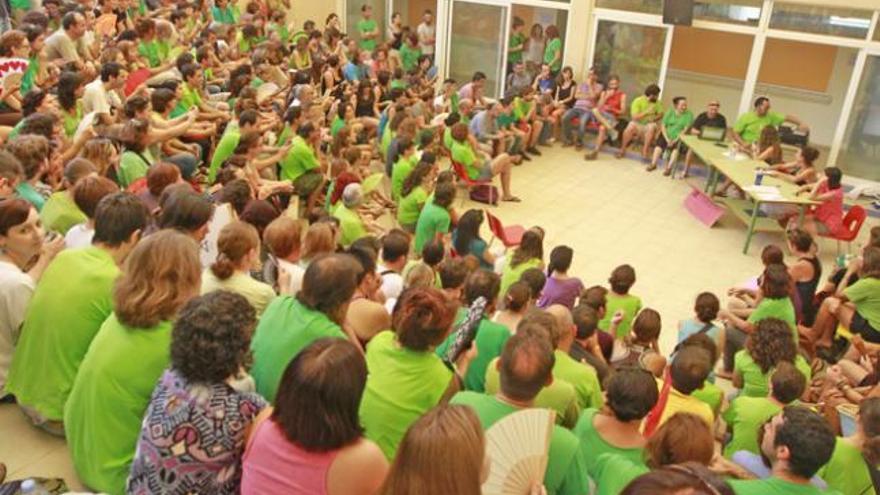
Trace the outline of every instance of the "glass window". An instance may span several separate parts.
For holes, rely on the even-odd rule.
[[[837,163],[843,170],[845,174],[849,174],[857,177],[876,181],[880,181],[880,57],[872,56],[867,59],[860,82]]]
[[[763,2],[762,0],[737,0],[734,2],[729,2],[721,0],[697,0],[694,4],[694,18],[701,20],[732,23],[747,25],[757,26],[760,18]]]
[[[518,60],[526,61],[526,69],[533,78],[539,73],[541,64],[545,61],[545,54],[548,58],[556,56],[551,52],[554,48],[550,46],[551,53],[548,53],[548,28],[553,25],[562,44],[559,52],[557,66],[561,66],[564,55],[564,44],[566,37],[568,11],[549,8],[536,7],[512,4],[511,37],[525,38],[525,44],[518,56],[516,52],[508,52],[508,73],[512,70],[512,63]],[[513,25],[518,23],[517,19],[522,21],[523,25],[519,33],[515,32]],[[514,44],[514,40],[510,39],[508,47]]]
[[[662,14],[662,0],[596,0],[596,7],[647,13],[658,14]]]
[[[506,7],[457,1],[453,5],[449,58],[449,76],[462,83],[470,81],[475,72],[480,71],[486,74],[487,78],[484,91],[485,96],[496,98],[501,94],[502,67],[504,52],[504,20],[506,16]]]
[[[771,17],[770,28],[812,33],[833,35],[837,36],[862,39],[866,38],[871,22],[872,12],[865,10],[811,6],[777,2],[774,7]]]
[[[641,95],[648,84],[657,83],[660,72],[667,28],[629,24],[603,20],[599,22],[596,38],[596,45],[593,63],[601,80],[605,81],[610,74],[617,74],[621,80],[621,88],[628,96],[630,102],[635,96]]]

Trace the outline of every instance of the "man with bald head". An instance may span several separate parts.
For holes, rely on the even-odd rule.
[[[524,332],[515,334],[506,342],[498,364],[500,375],[500,391],[493,396],[469,391],[456,393],[450,403],[470,406],[477,414],[485,431],[499,420],[519,410],[534,407],[535,396],[553,380],[554,355],[552,347],[542,336]],[[589,491],[585,465],[579,446],[579,440],[570,431],[554,424],[551,438],[548,464],[545,472],[544,483],[548,494],[569,495],[581,495]]]
[[[570,356],[570,350],[575,341],[577,330],[570,311],[567,307],[560,305],[552,305],[545,310],[555,319],[553,342],[554,341],[556,348],[554,352],[555,362],[553,373],[556,378],[570,383],[576,390],[579,405],[581,409],[593,408],[601,409],[604,403],[597,372],[593,367],[586,363],[577,361]]]

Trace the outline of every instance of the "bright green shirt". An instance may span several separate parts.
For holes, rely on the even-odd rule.
[[[781,298],[763,298],[758,304],[748,318],[749,323],[756,324],[765,319],[770,318],[775,318],[784,321],[788,324],[792,331],[796,343],[798,340],[798,336],[796,322],[796,315],[795,310],[790,298],[786,296]]]
[[[774,370],[770,369],[767,373],[762,373],[760,367],[754,360],[745,348],[744,349],[737,352],[734,357],[734,372],[742,376],[743,381],[742,396],[755,397],[766,397],[769,393],[769,381]],[[794,365],[805,377],[807,383],[810,383],[812,371],[810,365],[799,353],[795,359]]]
[[[523,60],[523,53],[524,49],[523,44],[527,38],[525,34],[521,33],[514,33],[510,36],[508,48],[510,49],[519,46],[521,50],[515,51],[508,51],[508,61],[510,66]]]
[[[418,47],[412,49],[407,43],[403,43],[399,51],[401,59],[402,67],[405,73],[409,73],[418,66],[418,60],[422,53]]]
[[[556,414],[556,423],[568,429],[573,428],[577,422],[581,412],[574,387],[569,383],[563,380],[555,380],[548,386],[543,387],[534,400],[535,406],[554,410]],[[497,367],[499,358],[494,358],[488,365],[485,378],[485,394],[496,395],[500,389],[500,373]]]
[[[515,97],[513,104],[513,116],[518,120],[524,120],[529,114],[534,106],[534,102],[530,102],[520,97]]]
[[[500,287],[499,294],[506,294],[509,287],[518,281],[526,270],[533,268],[540,268],[543,260],[536,258],[525,260],[525,261],[513,267],[510,260],[504,265],[501,276]]]
[[[732,434],[731,440],[723,449],[724,456],[729,459],[738,451],[746,451],[760,455],[760,448],[757,436],[762,425],[768,420],[780,412],[782,408],[767,397],[755,397],[739,396],[732,401],[722,416]]]
[[[216,147],[209,167],[208,176],[209,183],[213,183],[217,173],[228,158],[232,156],[240,141],[241,135],[238,126],[229,124],[226,129]]]
[[[40,213],[41,220],[45,229],[57,232],[63,235],[73,226],[88,221],[87,217],[76,205],[71,196],[70,191],[60,191],[52,194],[45,203]]]
[[[545,472],[544,483],[548,495],[583,495],[589,492],[589,480],[579,446],[579,441],[571,432],[555,424],[551,436],[547,467]],[[474,392],[467,391],[457,393],[449,403],[471,406],[479,418],[484,430],[488,430],[494,423],[508,415],[517,411],[518,409],[491,396]]]
[[[330,128],[331,136],[335,137],[338,133],[345,125],[345,121],[337,115],[332,120]]]
[[[201,97],[197,90],[191,87],[184,81],[181,85],[181,97],[174,109],[170,113],[170,118],[175,118],[181,116],[194,107],[199,108],[202,103]]]
[[[357,31],[362,37],[358,43],[360,49],[368,51],[372,53],[375,49],[377,44],[375,38],[371,39],[362,38],[366,33],[377,31],[377,24],[376,20],[371,18],[372,19],[361,19],[357,24]]]
[[[785,122],[785,115],[777,112],[769,112],[762,117],[757,115],[753,110],[740,116],[735,123],[733,129],[746,143],[751,143],[756,142],[759,138],[763,128],[769,125],[776,127]]]
[[[63,419],[65,403],[73,385],[77,372],[97,332],[112,311],[112,288],[120,272],[113,259],[107,251],[96,247],[87,247],[82,249],[66,250],[58,254],[46,269],[30,300],[9,372],[7,391],[16,395],[18,402],[35,410],[49,420],[58,421]]]
[[[623,314],[623,318],[617,328],[616,338],[621,339],[625,338],[630,332],[632,322],[635,317],[642,308],[642,303],[639,297],[629,294],[621,295],[609,292],[607,297],[606,310],[606,315],[599,323],[599,328],[606,331],[610,329],[611,319],[618,310],[622,310]]]
[[[876,495],[868,469],[861,451],[843,438],[837,437],[832,456],[828,463],[820,469],[817,475],[827,482],[829,489],[836,490],[843,494]]]
[[[28,60],[28,65],[22,77],[20,88],[20,93],[22,96],[34,88],[36,79],[40,69],[39,56],[31,56]]]
[[[549,64],[552,72],[558,72],[562,66],[562,59],[561,55],[562,47],[562,40],[558,37],[549,41],[546,45],[544,52],[544,63]]]
[[[362,220],[357,213],[348,208],[340,201],[332,212],[332,216],[338,219],[340,223],[340,244],[344,247],[348,247],[357,240],[368,235],[367,230]]]
[[[437,405],[447,389],[453,377],[452,373],[432,351],[418,352],[400,346],[393,331],[387,330],[376,335],[367,345],[366,359],[369,372],[360,407],[361,422],[365,429],[365,436],[377,444],[389,460],[394,458],[398,446],[409,426],[423,414]]]
[[[161,61],[159,46],[156,40],[150,41],[141,41],[138,46],[138,53],[146,59],[151,67],[157,67],[161,64],[162,60]]]
[[[419,215],[427,200],[428,194],[422,186],[416,186],[408,195],[402,198],[399,202],[397,217],[398,223],[402,225],[413,225],[417,223]]]
[[[599,457],[605,454],[612,454],[620,456],[635,464],[643,463],[643,448],[620,448],[609,443],[599,434],[594,425],[594,419],[600,410],[592,408],[584,410],[573,431],[580,441],[580,447],[587,471],[591,478],[597,480],[598,474],[597,470]]]
[[[857,312],[875,329],[880,329],[880,279],[873,277],[862,278],[852,285],[844,290],[844,295],[852,302],[856,305]]]
[[[383,132],[380,144],[381,151],[383,155],[387,156],[388,149],[392,140],[393,140],[396,134],[395,132],[391,130],[389,125],[386,126]]]
[[[78,99],[71,113],[63,109],[60,110],[61,116],[62,126],[66,136],[69,138],[73,138],[80,123],[83,117],[83,112],[82,101]]]
[[[696,398],[705,403],[712,409],[713,415],[717,416],[720,411],[724,396],[724,391],[715,384],[710,382],[707,380],[702,388],[694,391],[691,395]]]
[[[414,245],[415,253],[420,254],[424,246],[435,239],[440,234],[445,234],[449,232],[451,220],[448,210],[436,204],[432,201],[425,204],[421,211],[416,224],[415,244]]]
[[[120,157],[120,164],[117,173],[117,179],[121,187],[125,189],[137,180],[146,176],[150,166],[154,160],[148,149],[144,149],[140,154],[130,151],[124,151]]]
[[[480,169],[477,162],[477,157],[474,151],[471,147],[469,143],[452,140],[451,149],[451,156],[452,160],[463,165],[469,178],[474,180],[480,177]]]
[[[444,131],[443,138],[443,142],[446,149],[451,151],[454,143],[451,133],[451,128],[447,127]]]
[[[555,361],[553,372],[554,379],[564,380],[573,385],[576,391],[579,405],[582,409],[592,408],[598,409],[603,407],[604,401],[596,370],[590,365],[576,361],[565,352],[558,349],[554,351]]]
[[[691,126],[694,120],[694,115],[690,110],[686,110],[682,113],[679,113],[676,109],[672,108],[667,111],[664,116],[662,121],[663,125],[666,129],[669,139],[672,141],[676,140],[683,132]]]
[[[728,483],[736,495],[819,495],[823,494],[828,495],[841,495],[837,492],[832,490],[822,490],[810,484],[797,484],[772,477],[767,479],[745,480],[730,479]]]
[[[237,23],[237,16],[235,11],[232,5],[228,5],[224,8],[220,8],[216,6],[212,7],[212,16],[214,21],[220,24],[225,24],[229,25]]]
[[[464,377],[465,389],[480,392],[485,392],[485,385],[486,371],[491,361],[500,355],[506,342],[512,335],[506,326],[496,323],[485,317],[480,322],[474,342],[477,350],[477,356],[472,360]],[[455,334],[451,332],[444,342],[436,350],[437,356],[444,356],[455,339]],[[456,319],[456,326],[466,318],[466,309],[460,309]]]
[[[295,136],[292,141],[292,145],[285,157],[280,161],[281,175],[282,180],[294,181],[307,172],[319,168],[320,164],[313,148],[300,136]]]
[[[630,456],[626,456],[614,453],[600,455],[596,461],[593,469],[596,474],[592,476],[597,488],[595,495],[617,495],[634,479],[650,471],[641,459],[633,460]]]
[[[404,182],[416,166],[418,162],[418,159],[414,153],[408,158],[401,155],[392,168],[391,183],[391,192],[392,198],[395,202],[399,202],[402,188]]]
[[[662,116],[664,112],[663,105],[659,100],[653,103],[651,103],[647,96],[643,95],[635,98],[631,104],[630,113],[631,111],[631,117],[649,110],[651,112],[636,120],[639,124],[646,124],[655,121],[657,116]]]
[[[273,300],[265,310],[256,328],[251,345],[254,363],[250,371],[256,383],[257,392],[269,401],[274,402],[277,389],[284,371],[288,365],[303,349],[316,340],[326,337],[346,339],[339,325],[332,321],[323,313],[306,307],[292,296],[282,295]]]
[[[112,314],[103,324],[89,346],[80,366],[64,409],[65,434],[75,469],[81,481],[92,490],[114,494],[124,493],[144,414],[157,381],[170,362],[171,322],[163,322],[152,328],[133,328],[123,324]]]

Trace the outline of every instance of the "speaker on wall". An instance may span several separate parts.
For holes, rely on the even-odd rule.
[[[692,26],[694,2],[693,0],[664,0],[663,7],[663,23],[675,25]]]

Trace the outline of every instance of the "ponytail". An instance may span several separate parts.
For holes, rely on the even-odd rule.
[[[233,274],[235,270],[235,263],[222,253],[220,253],[214,263],[210,267],[211,272],[221,281],[229,279]]]

